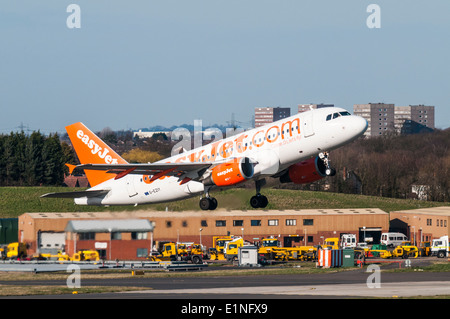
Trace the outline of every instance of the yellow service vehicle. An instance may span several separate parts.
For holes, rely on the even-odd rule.
[[[373,255],[377,255],[375,253],[379,254],[379,257],[384,258],[401,258],[406,259],[411,257],[416,258],[419,256],[419,251],[418,247],[413,245],[409,243],[402,243],[404,244],[398,246],[392,250],[378,249],[373,249],[369,250]]]
[[[95,250],[81,250],[74,254],[70,260],[73,261],[98,261],[100,260],[99,253]],[[64,258],[62,255],[60,258]]]
[[[392,253],[394,257],[400,257],[404,259],[406,259],[410,257],[417,258],[419,254],[419,251],[417,247],[409,243],[403,243],[403,244],[396,247]]]
[[[423,257],[427,256],[431,256],[432,252],[431,251],[431,242],[429,241],[423,241],[425,242],[421,242],[419,249],[419,256]]]
[[[286,247],[281,247],[280,242],[276,239],[270,238],[266,238],[261,241],[261,245],[258,251],[259,254],[270,260],[280,260],[284,261],[289,260],[310,260],[314,258],[315,252],[317,248],[313,246]]]
[[[36,259],[54,260],[61,261],[69,261],[72,259],[66,254],[61,252],[61,251],[57,251],[59,252],[55,255],[50,253],[42,253],[35,256],[33,257]]]
[[[225,253],[224,255],[224,250],[226,243],[234,239],[230,236],[213,236],[213,247],[209,249],[210,259],[213,260],[226,260]]]
[[[7,246],[2,249],[2,254],[1,252],[2,259],[19,259],[27,257],[27,247],[26,243],[16,242],[14,242],[7,245]]]
[[[165,243],[160,254],[155,256],[149,256],[149,259],[153,261],[184,261],[191,262],[195,264],[200,264],[204,262],[201,254],[194,253],[199,250],[188,249],[185,244]]]
[[[239,252],[239,248],[244,246],[244,242],[243,238],[234,238],[233,240],[226,242],[225,247],[223,251],[225,257],[227,261],[233,261],[237,260],[238,252]]]
[[[322,248],[337,249],[339,249],[339,238],[335,237],[331,238],[326,238],[325,241],[324,245],[322,245]]]

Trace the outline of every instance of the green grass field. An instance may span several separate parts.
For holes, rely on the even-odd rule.
[[[68,191],[72,189],[60,187],[0,187],[0,218],[16,217],[26,212],[78,212],[93,211],[97,212],[106,211],[124,211],[148,209],[149,210],[166,210],[166,206],[169,211],[200,210],[197,197],[185,200],[161,204],[134,206],[99,207],[93,206],[78,206],[74,204],[72,199],[53,199],[39,198],[43,193]],[[381,197],[342,194],[334,193],[264,188],[261,192],[269,198],[269,204],[266,209],[280,210],[299,209],[326,209],[349,208],[378,208],[387,212],[399,210],[441,206],[449,206],[450,202],[430,202],[414,200],[396,199]],[[255,194],[254,190],[248,189],[230,189],[212,193],[219,203],[219,209],[235,209],[252,210],[248,200]]]

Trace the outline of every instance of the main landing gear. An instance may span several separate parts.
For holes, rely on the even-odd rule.
[[[268,204],[268,200],[266,196],[260,194],[261,187],[265,185],[266,184],[266,180],[264,179],[260,179],[262,180],[256,180],[255,183],[256,191],[256,195],[250,198],[250,205],[254,208],[265,208]]]
[[[209,192],[209,188],[205,193],[205,197],[201,198],[199,204],[200,208],[203,210],[214,210],[217,208],[218,204],[217,200],[213,197],[210,197]]]
[[[213,197],[204,197],[200,199],[199,205],[202,210],[214,210],[216,209],[218,204],[217,200]]]

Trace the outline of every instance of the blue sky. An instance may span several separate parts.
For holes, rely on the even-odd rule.
[[[63,132],[66,125],[80,120],[96,132],[107,126],[114,130],[133,129],[158,125],[168,126],[193,123],[194,119],[202,119],[204,125],[225,124],[234,114],[236,121],[249,122],[255,107],[270,106],[293,107],[306,103],[332,103],[352,111],[353,104],[375,102],[393,103],[398,106],[414,104],[434,105],[436,109],[436,127],[450,128],[450,4],[449,0],[417,1],[375,1],[350,0],[342,1],[258,0],[234,1],[204,0],[125,1],[103,0],[44,0],[40,1],[2,0],[0,7],[0,133],[8,133],[23,124],[31,129],[45,132]],[[381,29],[369,29],[366,24],[367,6],[373,2],[381,8]],[[69,15],[65,10],[72,2],[81,8],[81,29],[69,29],[65,23]]]

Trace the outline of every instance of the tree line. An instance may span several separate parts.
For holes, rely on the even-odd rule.
[[[12,132],[8,135],[0,135],[0,186],[17,186],[62,185],[64,179],[64,175],[67,170],[65,163],[74,161],[74,154],[70,146],[66,143],[62,143],[57,133],[46,136],[38,131],[28,135],[23,132]]]
[[[450,128],[427,133],[408,135],[385,135],[374,138],[361,138],[330,153],[331,164],[338,172],[335,176],[326,178],[312,184],[306,185],[279,184],[276,179],[270,179],[268,185],[283,188],[328,190],[336,192],[399,198],[409,198],[417,196],[412,193],[412,185],[418,185],[426,195],[427,200],[450,201]],[[65,135],[61,140],[57,133],[45,136],[39,132],[34,132],[29,136],[21,132],[0,135],[0,186],[14,186],[63,185],[64,175],[68,173],[65,163],[79,164],[79,161]],[[162,139],[133,139],[131,134],[119,134],[109,131],[101,137],[109,140],[108,144],[130,162],[151,162],[169,156],[173,141]],[[252,182],[245,187],[254,187]]]
[[[372,138],[361,138],[349,144],[330,152],[331,166],[335,168],[338,173],[334,176],[325,178],[311,184],[303,185],[284,184],[276,185],[272,182],[272,186],[283,188],[313,190],[326,190],[334,192],[396,198],[418,198],[417,194],[413,193],[413,185],[417,186],[426,200],[433,201],[450,201],[450,128],[426,133],[407,135],[400,135],[390,134]]]
[[[430,133],[407,135],[385,135],[377,138],[361,139],[332,152],[331,157],[332,163],[340,173],[329,180],[332,191],[398,198],[413,198],[418,196],[412,193],[412,186],[415,185],[423,191],[427,200],[438,201],[450,201],[450,129],[446,130],[436,130]]]

